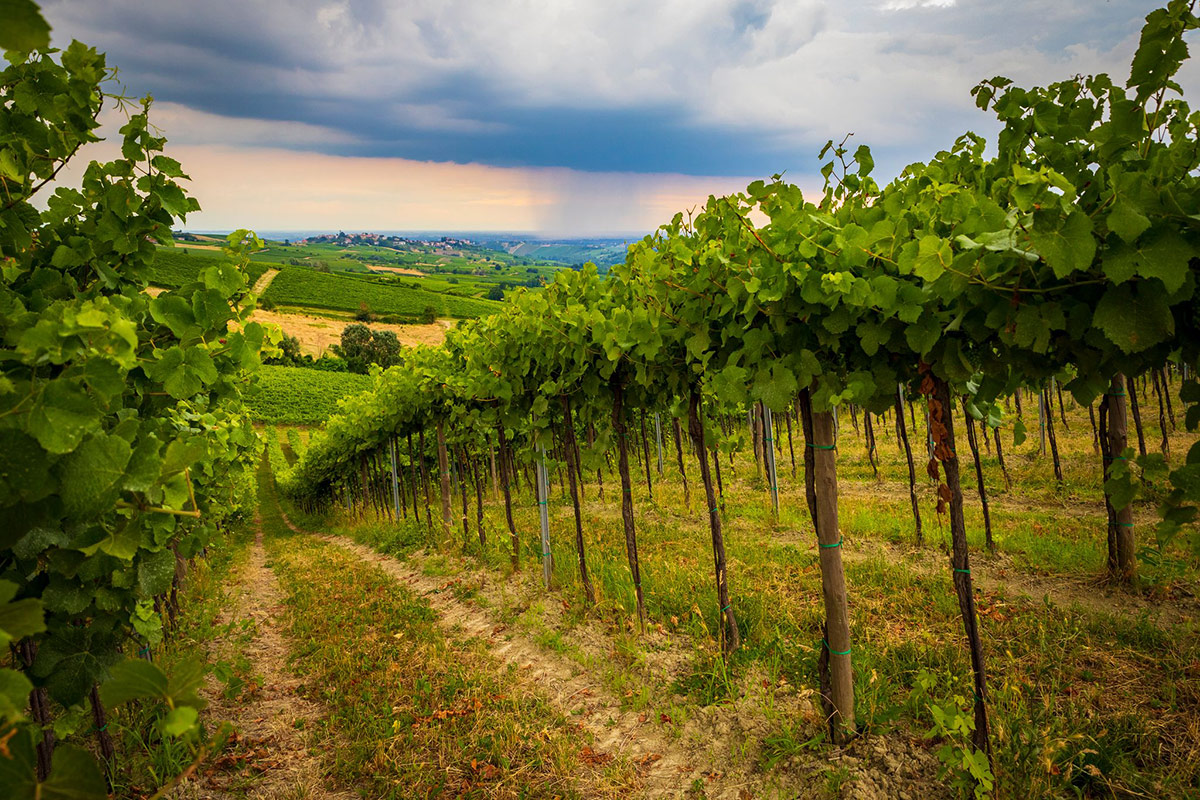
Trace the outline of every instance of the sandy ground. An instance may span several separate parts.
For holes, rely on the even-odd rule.
[[[319,356],[327,352],[333,344],[340,343],[343,329],[349,324],[364,324],[350,320],[336,319],[297,313],[287,313],[258,309],[253,312],[251,319],[255,322],[277,324],[286,334],[296,337],[300,342],[302,353]],[[446,331],[455,325],[455,320],[444,319],[431,324],[413,324],[407,325],[383,323],[370,323],[369,327],[375,330],[386,330],[394,332],[403,346],[438,345],[444,341]]]
[[[416,276],[420,277],[424,277],[425,273],[415,269],[402,267],[380,266],[370,266],[371,272],[387,272],[397,274]]]
[[[200,779],[180,788],[175,800],[280,800],[302,797],[311,800],[351,800],[355,795],[330,787],[324,761],[314,750],[310,732],[327,712],[321,705],[303,696],[302,683],[288,668],[289,643],[281,633],[282,598],[276,577],[268,565],[262,542],[261,520],[256,518],[256,538],[247,567],[234,592],[234,602],[221,621],[253,632],[248,644],[219,639],[213,643],[219,654],[229,659],[244,654],[261,682],[232,701],[210,691],[212,718],[231,721],[237,734],[232,747]],[[247,786],[247,774],[254,776]]]
[[[253,286],[251,290],[256,296],[261,297],[275,277],[279,274],[279,270],[275,269],[269,269],[260,276]]]

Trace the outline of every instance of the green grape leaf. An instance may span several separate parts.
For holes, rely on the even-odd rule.
[[[161,448],[161,443],[157,437],[151,434],[139,439],[131,454],[124,478],[123,488],[130,491],[141,492],[148,491],[157,481],[161,473],[163,458],[160,452]]]
[[[162,730],[164,734],[177,738],[183,736],[196,728],[198,721],[198,712],[196,708],[189,706],[180,706],[171,710],[162,721]]]
[[[72,453],[65,457],[58,466],[57,471],[60,477],[62,499],[68,512],[78,517],[89,517],[101,514],[111,506],[117,495],[117,484],[122,478],[132,452],[128,442],[116,435],[97,434],[88,438]]]
[[[34,688],[32,684],[24,674],[16,670],[5,668],[0,668],[0,720],[13,720],[23,716],[29,702],[29,694]]]
[[[48,49],[50,42],[50,27],[41,13],[36,3],[31,0],[0,0],[0,17],[4,22],[0,29],[0,51],[11,50],[28,52]],[[11,176],[19,179],[24,176]]]
[[[0,758],[0,797],[26,800],[106,800],[108,796],[106,783],[93,756],[84,750],[73,745],[60,743],[55,747],[51,762],[51,773],[45,782],[38,782],[35,751],[31,734],[19,733],[10,740],[11,758]]]
[[[88,432],[98,430],[100,425],[98,411],[81,385],[74,381],[58,379],[47,384],[29,418],[29,431],[47,452],[59,454],[70,452],[79,444]]]
[[[1110,209],[1107,218],[1107,223],[1110,230],[1116,233],[1127,243],[1133,243],[1151,224],[1149,219],[1123,195],[1118,195]]]
[[[1077,271],[1088,270],[1095,256],[1097,245],[1093,233],[1094,226],[1089,216],[1081,211],[1073,211],[1057,230],[1049,230],[1042,226],[1035,226],[1029,233],[1031,244],[1042,256],[1058,278],[1063,278]]]
[[[158,351],[158,359],[146,368],[147,373],[151,379],[161,382],[168,394],[177,399],[186,399],[200,392],[206,384],[212,383],[217,377],[216,367],[210,355],[204,350],[196,347],[184,348],[174,346],[166,350]]]
[[[98,633],[87,627],[67,627],[55,630],[43,640],[38,650],[32,669],[34,675],[43,679],[52,697],[66,707],[82,702],[94,684],[104,676],[108,664],[115,659],[115,641],[111,635]]]
[[[26,598],[16,601],[12,600],[19,588],[17,584],[7,581],[0,581],[0,647],[46,630],[42,602],[35,598]]]
[[[139,561],[138,568],[138,583],[141,590],[146,596],[154,596],[163,594],[170,590],[173,581],[175,568],[175,555],[171,550],[166,549],[148,554]]]
[[[1093,324],[1124,353],[1140,352],[1164,341],[1174,333],[1174,320],[1162,292],[1151,287],[1124,283],[1107,289],[1093,312]]]
[[[137,658],[130,658],[113,666],[110,671],[110,677],[100,686],[100,697],[106,707],[112,708],[133,700],[144,699],[162,699],[168,697],[168,678],[160,668],[151,662]]]
[[[911,263],[911,271],[923,280],[932,282],[942,275],[953,259],[953,253],[950,242],[930,233],[920,239],[915,256]]]
[[[0,453],[4,454],[0,462],[0,504],[7,505],[22,499],[28,502],[39,500],[55,492],[58,486],[51,478],[50,470],[51,462],[45,452],[33,438],[17,430],[0,430]]]
[[[1167,229],[1151,237],[1139,246],[1128,244],[1117,247],[1104,259],[1104,274],[1115,283],[1122,283],[1136,276],[1161,280],[1169,293],[1174,293],[1181,288],[1188,274],[1190,260],[1195,254],[1194,249],[1176,232]]]
[[[198,336],[200,332],[191,306],[185,298],[173,293],[165,293],[155,298],[150,301],[150,311],[154,320],[168,327],[177,338],[184,340]]]

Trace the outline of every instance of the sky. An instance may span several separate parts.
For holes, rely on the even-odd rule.
[[[203,210],[187,219],[190,230],[455,230],[527,232],[553,237],[643,234],[704,200],[780,172],[807,191],[820,190],[818,151],[830,138],[872,146],[881,180],[949,145],[967,129],[986,135],[996,130],[990,116],[976,109],[969,90],[980,80],[1001,74],[1030,85],[1106,70],[1123,81],[1142,20],[1158,3],[1129,0],[228,0],[44,0],[56,47],[76,38],[105,52],[126,94],[155,97],[152,120],[171,141],[167,151],[183,163]],[[1200,73],[1189,65],[1183,85],[1200,87]],[[119,112],[105,115],[107,133],[119,127]],[[111,141],[83,155],[101,158]]]

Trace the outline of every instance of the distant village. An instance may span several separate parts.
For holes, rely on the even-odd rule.
[[[336,234],[322,234],[298,240],[293,243],[298,245],[317,244],[332,244],[341,246],[365,245],[391,247],[412,246],[413,245],[448,251],[458,247],[475,245],[472,240],[446,236],[428,240],[373,233],[348,234],[343,231]]]

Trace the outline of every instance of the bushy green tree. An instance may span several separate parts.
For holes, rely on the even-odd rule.
[[[334,352],[345,360],[348,371],[365,374],[369,371],[370,365],[375,364],[385,368],[400,363],[401,346],[394,332],[383,330],[373,330],[363,324],[350,324],[343,329],[340,345],[334,345]]]

